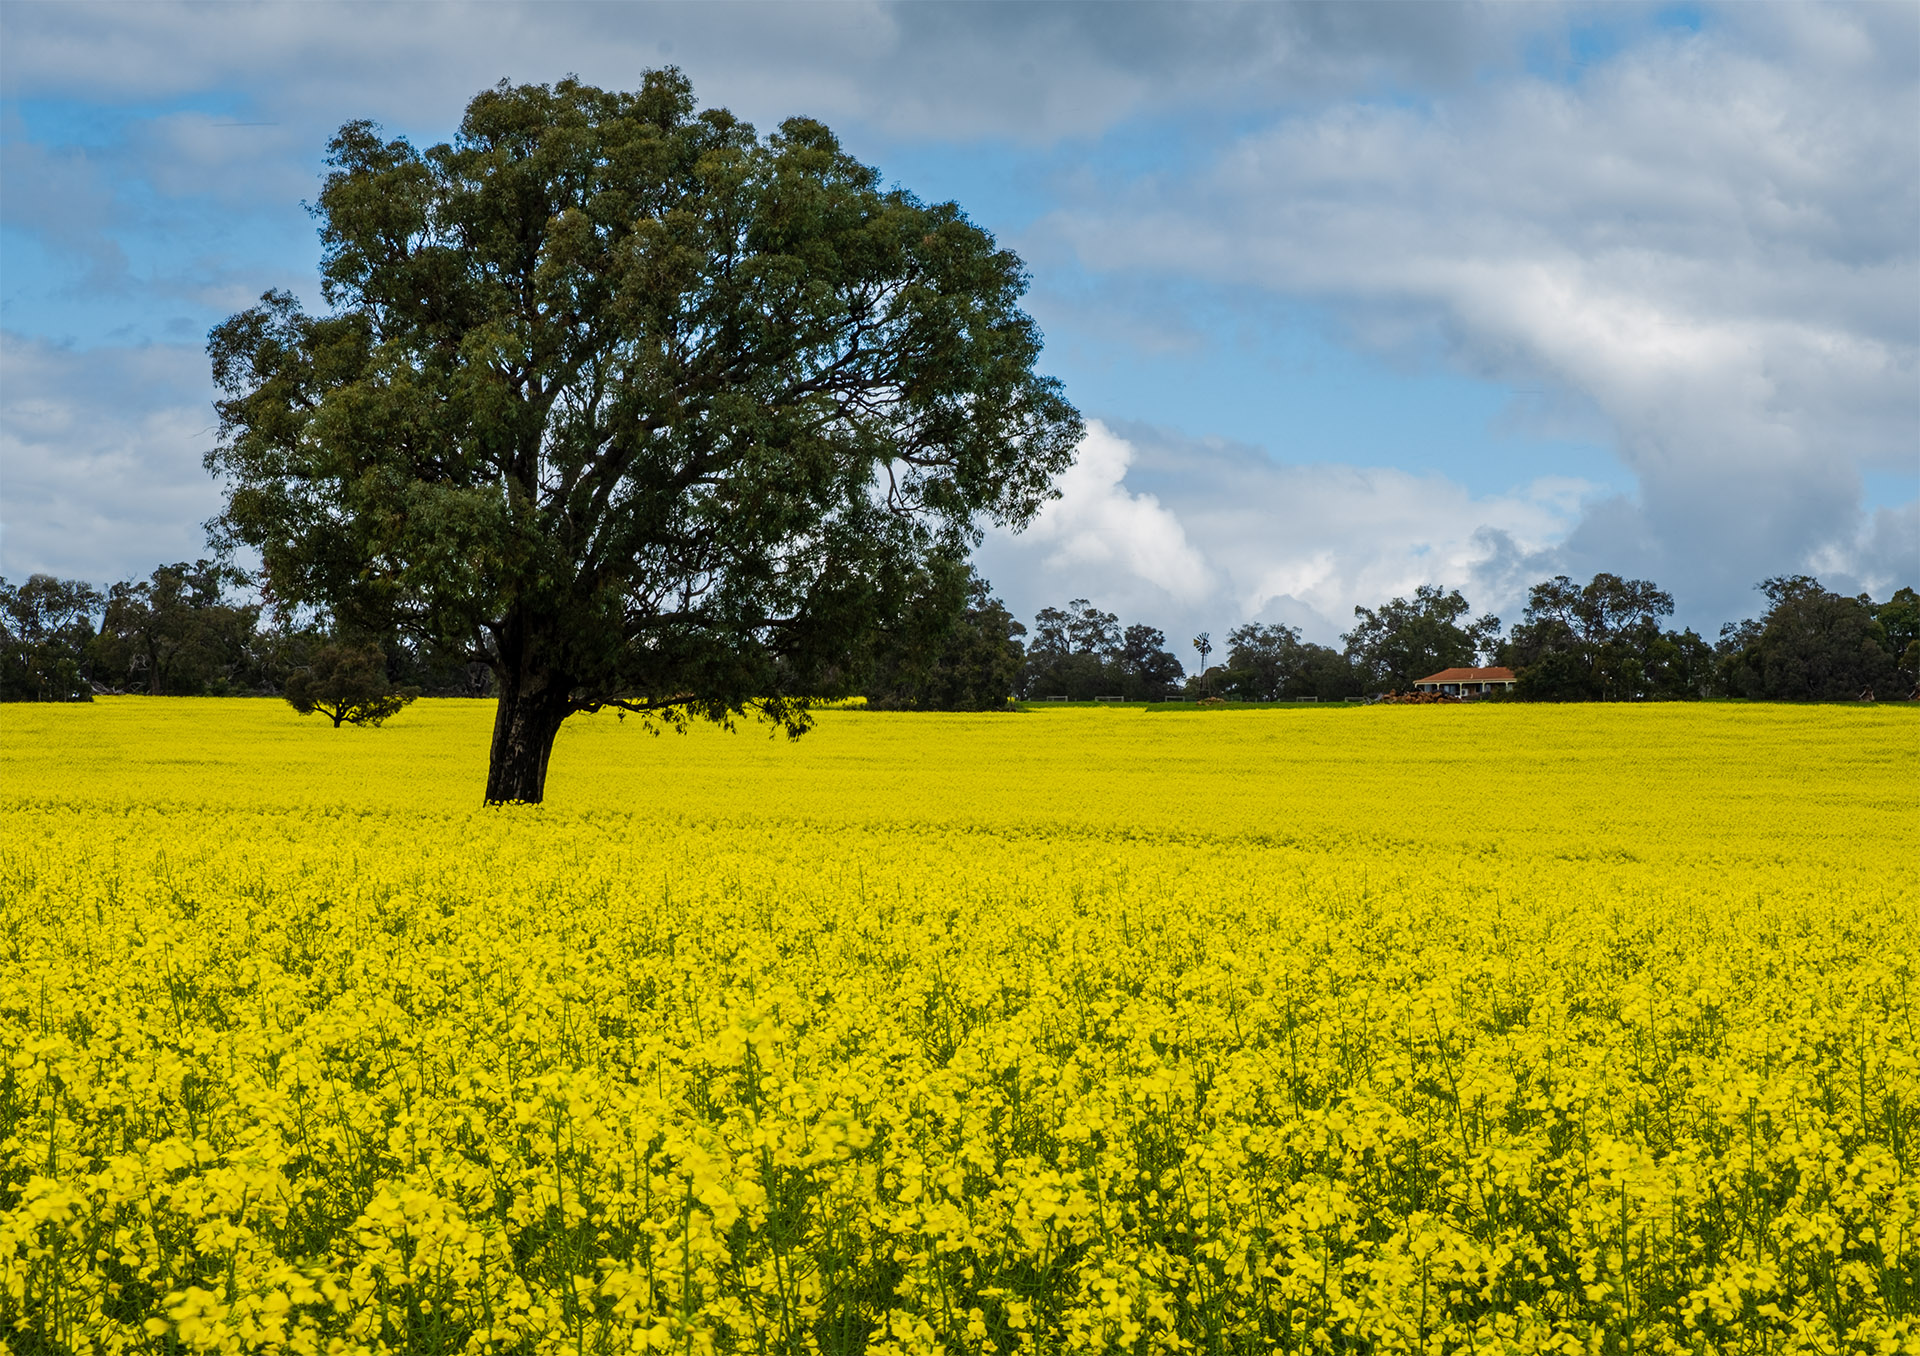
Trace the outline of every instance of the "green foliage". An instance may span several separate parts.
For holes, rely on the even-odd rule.
[[[1712,645],[1689,627],[1677,632],[1664,631],[1649,640],[1644,658],[1646,681],[1644,690],[1651,696],[1668,699],[1692,699],[1708,695],[1714,691],[1715,653]]]
[[[94,648],[100,677],[110,686],[157,695],[220,695],[252,689],[253,647],[260,606],[231,600],[227,591],[250,583],[249,575],[222,562],[203,560],[159,566],[146,581],[115,583],[107,592],[102,628]]]
[[[94,619],[105,600],[85,581],[60,579],[39,572],[17,587],[0,578],[0,700],[91,701],[88,658],[95,639]]]
[[[1437,585],[1422,584],[1411,599],[1394,598],[1377,610],[1355,607],[1356,627],[1342,637],[1346,655],[1366,691],[1406,690],[1419,679],[1449,667],[1472,666],[1480,653],[1492,649],[1502,624],[1492,614],[1468,621],[1469,604],[1457,590],[1443,592]]]
[[[1903,661],[1869,597],[1851,598],[1828,591],[1809,575],[1772,577],[1757,586],[1772,605],[1761,622],[1723,632],[1722,670],[1733,694],[1778,700],[1846,700],[1899,685]],[[1904,589],[1886,606],[1897,627],[1905,623],[1905,608],[1911,605],[1912,589]]]
[[[1122,694],[1129,700],[1158,700],[1171,695],[1184,679],[1184,669],[1177,657],[1167,648],[1164,632],[1143,624],[1132,624],[1123,629],[1119,651],[1119,659]]]
[[[1071,600],[1065,608],[1047,607],[1037,613],[1020,686],[1021,696],[1037,699],[1060,697],[1079,701],[1118,696],[1130,701],[1165,699],[1184,676],[1179,660],[1167,649],[1163,632],[1140,623],[1123,627],[1115,614],[1100,610],[1084,598]]]
[[[393,686],[389,680],[386,657],[376,645],[329,644],[313,653],[307,666],[290,675],[285,686],[284,699],[302,715],[318,712],[330,718],[335,729],[344,723],[378,726],[418,697],[418,688]]]
[[[1347,657],[1331,648],[1301,641],[1298,628],[1279,624],[1251,624],[1238,627],[1230,633],[1223,694],[1253,701],[1294,700],[1304,698],[1331,701],[1359,695],[1362,687]]]
[[[1646,580],[1629,580],[1603,571],[1583,586],[1564,575],[1533,585],[1523,618],[1500,649],[1501,662],[1516,672],[1516,696],[1531,700],[1566,701],[1701,697],[1712,687],[1712,649],[1694,631],[1663,632],[1659,621],[1673,612],[1672,595]]]
[[[147,580],[121,581],[103,593],[84,582],[37,575],[17,587],[0,578],[0,700],[91,700],[95,692],[191,696],[283,693],[294,676],[307,669],[315,652],[331,642],[321,619],[274,616],[232,592],[252,582],[248,574],[223,563],[204,560],[159,566]],[[386,672],[394,685],[437,695],[485,696],[487,671],[470,665],[466,657],[391,632],[368,641],[384,651]]]
[[[870,709],[986,711],[1008,708],[1025,659],[1020,637],[1026,630],[990,591],[990,585],[962,563],[952,562],[932,576],[937,584],[908,610],[880,648],[865,689]]]
[[[1082,424],[1054,381],[1034,374],[1041,336],[1016,304],[1027,282],[1020,263],[951,203],[925,205],[848,156],[821,123],[795,118],[764,139],[722,109],[697,111],[689,82],[664,69],[627,94],[576,83],[492,88],[471,101],[454,141],[424,151],[352,122],[329,145],[330,174],[319,197],[328,316],[309,316],[284,292],[218,326],[209,341],[223,434],[207,465],[226,481],[225,535],[257,549],[277,601],[325,609],[356,632],[396,632],[491,667],[501,698],[487,799],[540,800],[552,738],[567,715],[608,705],[725,720],[751,708],[800,732],[808,699],[854,683],[862,657],[910,602],[930,556],[962,551],[979,517],[1016,527],[1029,520],[1072,455]]]
[[[1898,669],[1897,682],[1910,692],[1920,681],[1920,595],[1913,587],[1901,587],[1885,602],[1871,609],[1884,632],[1884,644],[1889,653],[1895,657]]]

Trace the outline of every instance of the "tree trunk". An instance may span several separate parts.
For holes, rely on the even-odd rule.
[[[542,802],[548,762],[554,740],[569,711],[568,698],[570,683],[551,674],[510,669],[504,664],[499,675],[500,693],[491,748],[486,800],[489,804]]]

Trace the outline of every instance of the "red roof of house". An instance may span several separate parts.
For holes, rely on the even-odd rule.
[[[1450,668],[1416,681],[1416,685],[1430,683],[1505,682],[1514,682],[1515,675],[1510,669],[1502,667],[1487,667],[1483,668]]]

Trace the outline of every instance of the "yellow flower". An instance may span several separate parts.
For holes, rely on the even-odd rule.
[[[701,733],[655,743],[605,720],[570,722],[549,805],[494,813],[470,805],[468,775],[491,708],[420,702],[405,725],[328,739],[261,703],[127,702],[0,713],[0,1031],[11,1076],[0,1145],[15,1192],[0,1219],[0,1303],[40,1345],[376,1353],[425,1330],[467,1350],[800,1350],[825,1326],[875,1352],[1255,1349],[1281,1329],[1334,1349],[1914,1349],[1912,1318],[1890,1312],[1880,1278],[1920,1268],[1920,1189],[1890,1137],[1888,1111],[1920,1101],[1911,961],[1920,901],[1903,875],[1920,754],[1906,711],[1704,707],[1271,712],[1201,720],[1166,713],[929,718],[833,711],[796,746]]]

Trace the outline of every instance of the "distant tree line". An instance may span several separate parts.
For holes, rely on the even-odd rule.
[[[1018,694],[1027,700],[1060,697],[1079,701],[1114,695],[1132,701],[1164,699],[1181,689],[1185,674],[1180,660],[1168,649],[1162,631],[1142,624],[1122,625],[1116,615],[1099,609],[1084,598],[1071,600],[1064,608],[1046,606],[1037,613],[1019,677]]]
[[[1020,638],[1026,631],[978,575],[965,566],[937,574],[935,585],[908,607],[898,625],[879,640],[864,687],[869,708],[889,710],[950,710],[969,711],[1005,709],[1018,684],[1026,654]]]
[[[1832,594],[1806,575],[1771,579],[1758,586],[1769,605],[1761,617],[1723,626],[1718,643],[1662,625],[1674,610],[1672,595],[1652,583],[1601,572],[1583,585],[1561,575],[1531,587],[1521,620],[1507,633],[1494,615],[1475,616],[1462,594],[1427,584],[1374,608],[1359,607],[1339,649],[1303,640],[1297,626],[1251,622],[1228,633],[1223,662],[1189,677],[1157,628],[1127,624],[1083,598],[1039,611],[1030,636],[996,601],[991,641],[969,632],[998,654],[994,683],[975,690],[971,710],[996,705],[989,693],[1010,691],[1017,698],[1161,700],[1169,697],[1332,701],[1410,690],[1416,681],[1449,668],[1500,666],[1516,673],[1515,700],[1683,700],[1719,696],[1797,700],[1909,695],[1920,676],[1920,595],[1904,587],[1883,602]],[[968,671],[985,674],[989,666],[976,659]]]
[[[1156,627],[1127,623],[1082,597],[1038,612],[1029,631],[969,566],[957,564],[942,573],[869,654],[856,657],[870,708],[901,710],[994,710],[1014,700],[1215,697],[1253,701],[1344,699],[1399,691],[1440,670],[1488,664],[1512,669],[1520,701],[1671,700],[1723,696],[1776,700],[1834,700],[1910,694],[1920,680],[1920,594],[1905,586],[1883,601],[1835,594],[1805,574],[1771,578],[1756,587],[1768,604],[1759,616],[1722,626],[1717,641],[1662,625],[1675,609],[1671,594],[1648,582],[1601,572],[1583,585],[1563,575],[1531,586],[1521,621],[1505,634],[1497,616],[1474,616],[1460,592],[1427,585],[1375,608],[1359,607],[1339,649],[1302,640],[1298,627],[1250,622],[1228,633],[1223,662],[1190,676]],[[290,623],[245,594],[253,580],[223,562],[161,565],[145,580],[120,582],[102,592],[83,582],[36,574],[18,587],[0,578],[0,700],[72,701],[117,691],[167,695],[275,694],[336,721],[379,721],[415,695],[490,695],[487,666],[401,637],[343,633],[320,620]]]
[[[0,580],[0,700],[74,701],[112,692],[161,696],[304,695],[329,706],[344,692],[355,702],[377,700],[397,691],[450,695],[487,695],[487,671],[460,658],[406,642],[399,636],[346,635],[320,621],[297,622],[279,619],[244,591],[254,582],[247,574],[217,560],[161,565],[145,580],[118,582],[103,592],[84,582],[36,574],[20,585]]]
[[[1865,694],[1907,696],[1920,678],[1920,594],[1905,586],[1883,602],[1834,594],[1806,575],[1769,579],[1758,586],[1770,605],[1760,617],[1723,626],[1717,645],[1689,629],[1669,630],[1661,624],[1674,610],[1672,595],[1649,582],[1600,572],[1584,585],[1562,575],[1531,586],[1521,621],[1503,637],[1498,617],[1471,618],[1463,595],[1423,584],[1411,599],[1395,598],[1377,609],[1355,608],[1356,623],[1338,650],[1302,642],[1294,627],[1249,625],[1235,630],[1216,686],[1224,694],[1255,700],[1346,697],[1408,690],[1420,679],[1450,668],[1498,665],[1515,673],[1514,699],[1538,701],[1677,700],[1722,696],[1784,700],[1849,700]]]

